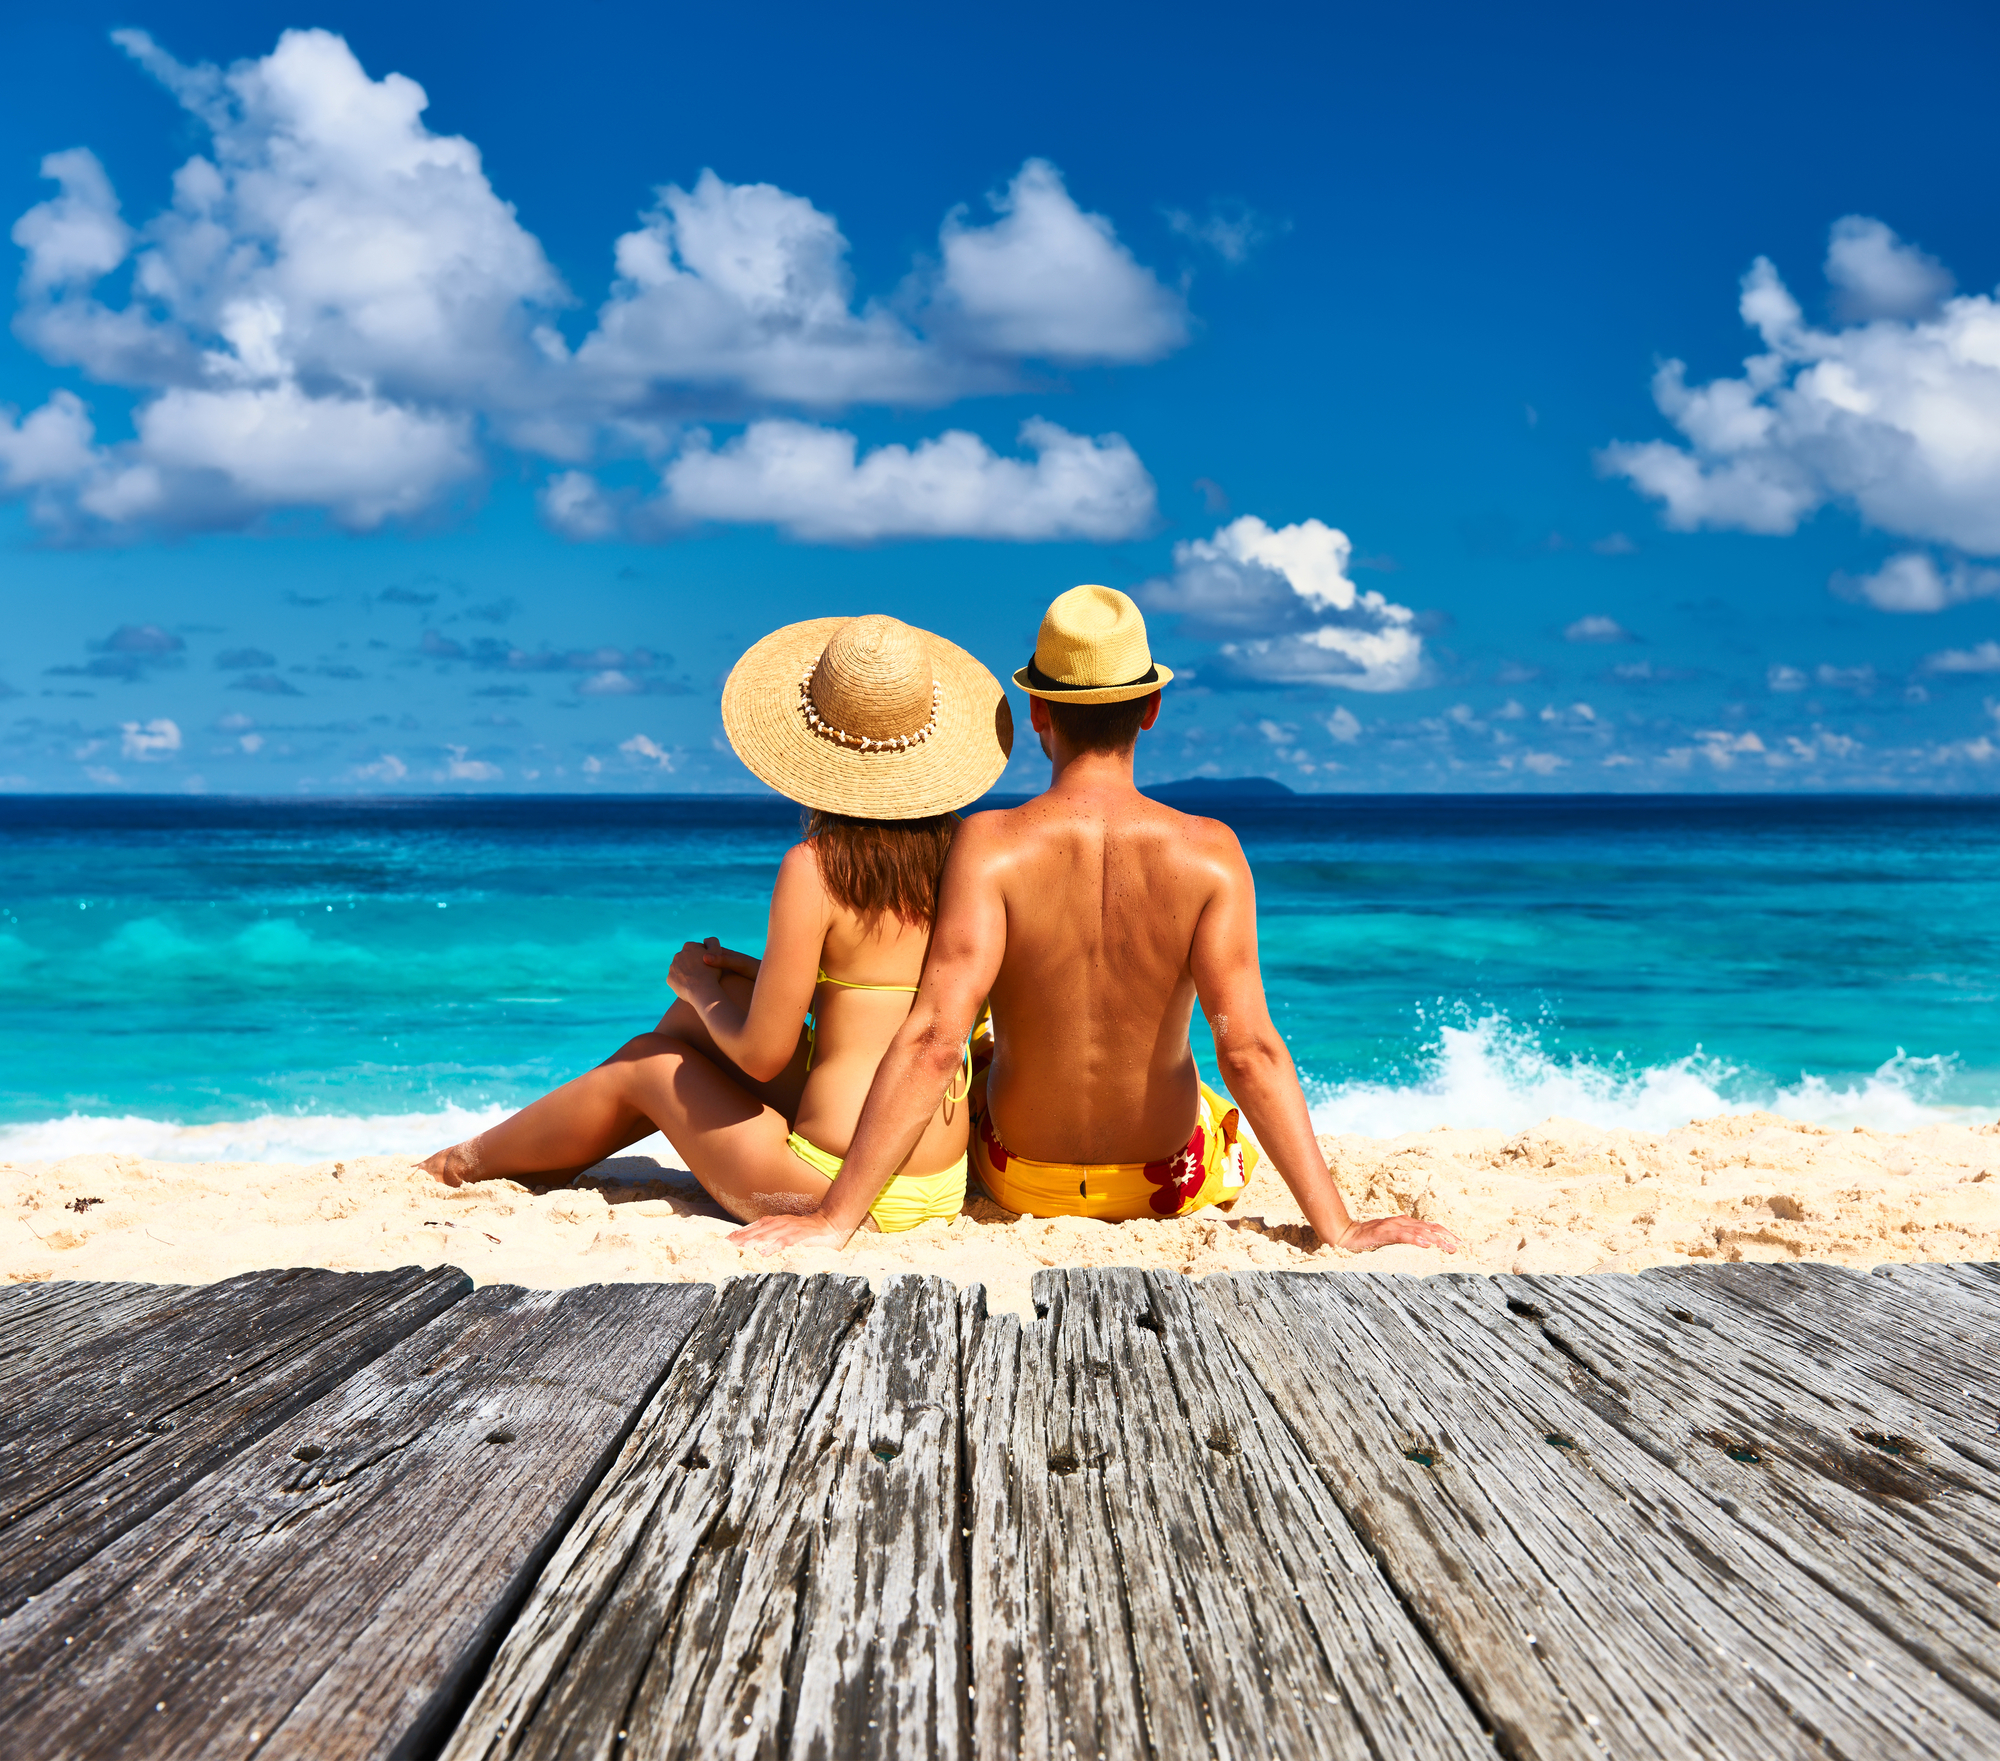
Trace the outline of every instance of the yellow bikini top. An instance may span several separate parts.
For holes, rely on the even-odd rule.
[[[871,984],[840,980],[832,977],[821,968],[817,973],[816,983],[832,984],[839,987],[866,991],[903,992],[916,994],[920,987],[915,985]]]

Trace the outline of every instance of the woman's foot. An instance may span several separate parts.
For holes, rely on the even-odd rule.
[[[480,1160],[477,1146],[478,1140],[472,1139],[440,1151],[423,1161],[422,1166],[443,1186],[455,1188],[480,1178]]]

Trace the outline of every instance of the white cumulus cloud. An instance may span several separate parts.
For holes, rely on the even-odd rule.
[[[998,216],[990,226],[968,226],[960,213],[947,218],[941,237],[943,272],[936,304],[961,343],[985,354],[1073,363],[1149,361],[1185,343],[1189,325],[1183,301],[1133,258],[1105,217],[1081,210],[1069,195],[1059,171],[1045,160],[1029,159],[1003,194],[989,198]]]
[[[753,423],[741,450],[761,456],[758,415],[869,404],[912,406],[1026,388],[1025,362],[1128,364],[1156,359],[1189,337],[1185,300],[1134,257],[1109,220],[1078,205],[1051,163],[1028,159],[978,224],[961,208],[943,218],[934,258],[919,259],[887,298],[859,299],[838,222],[801,195],[703,172],[688,190],[671,184],[616,246],[614,286],[574,347],[560,328],[573,299],[536,239],[491,184],[475,144],[425,127],[426,92],[398,72],[372,79],[339,35],[289,29],[270,54],[222,68],[180,64],[141,31],[113,38],[170,91],[208,138],[174,175],[170,205],[141,224],[127,218],[101,162],[81,146],[48,155],[41,168],[57,192],[19,217],[12,236],[26,254],[14,329],[46,359],[137,394],[132,439],[100,441],[80,400],[64,391],[27,416],[0,414],[0,493],[26,496],[45,526],[106,529],[242,527],[277,509],[315,509],[357,530],[430,510],[485,474],[494,440],[565,465],[541,496],[551,525],[578,538],[609,536],[620,510],[584,468],[606,455],[672,456],[690,416]],[[1015,513],[1001,523],[1063,537],[1130,532],[1090,497],[1127,491],[1144,476],[1125,444],[1049,446],[1025,498],[1046,504],[1084,467],[1097,483],[1070,513]],[[979,535],[1011,470],[990,460],[972,525],[902,518],[898,530]],[[913,454],[960,465],[966,437],[949,433]],[[714,484],[716,457],[696,435],[694,477]]]
[[[1849,216],[1837,221],[1831,230],[1825,273],[1835,291],[1834,304],[1837,315],[1847,321],[1865,321],[1878,318],[1917,318],[1931,315],[1956,286],[1952,274],[1933,258],[1903,241],[1882,221],[1860,216]]]
[[[497,781],[503,774],[500,767],[490,762],[468,757],[468,749],[461,745],[446,746],[447,759],[443,767],[433,774],[436,781]]]
[[[955,363],[938,358],[904,319],[879,305],[855,311],[847,242],[834,219],[805,199],[767,184],[732,185],[706,170],[691,191],[668,185],[640,228],[619,238],[614,252],[619,279],[575,361],[593,391],[611,406],[640,412],[694,385],[824,409],[862,401],[939,403],[965,386]]]
[[[1969,649],[1947,649],[1928,656],[1924,663],[1926,671],[1943,674],[1975,674],[2000,673],[2000,643],[1988,638]]]
[[[1123,538],[1147,528],[1155,516],[1155,486],[1128,442],[1118,435],[1080,436],[1033,418],[1022,426],[1021,440],[1033,459],[999,456],[975,435],[955,430],[912,447],[888,444],[862,454],[852,433],[786,420],[761,420],[720,448],[691,445],[666,467],[652,517],[674,523],[771,524],[803,539],[846,543],[905,537],[966,536],[1006,540]]]
[[[1879,222],[1851,216],[1834,227],[1826,270],[1844,319],[1828,330],[1812,327],[1770,261],[1759,257],[1743,280],[1739,311],[1763,343],[1738,376],[1691,387],[1683,362],[1667,361],[1654,377],[1655,402],[1686,442],[1616,443],[1600,452],[1599,464],[1661,502],[1669,526],[1787,534],[1820,506],[1842,503],[1885,531],[1975,554],[2000,554],[2000,301],[1986,294],[1949,298],[1950,277]]]
[[[660,746],[647,735],[639,733],[620,743],[618,749],[636,765],[643,767],[648,765],[660,771],[671,772],[674,768],[674,759],[671,751]]]
[[[1148,610],[1179,616],[1182,634],[1221,642],[1218,671],[1226,678],[1267,683],[1334,686],[1366,692],[1396,692],[1428,682],[1429,666],[1414,612],[1373,590],[1360,590],[1347,575],[1352,546],[1346,534],[1314,518],[1275,530],[1255,516],[1244,516],[1218,529],[1211,537],[1176,544],[1173,575],[1145,583],[1135,595]]]
[[[2000,596],[2000,569],[1974,567],[1961,560],[1942,570],[1927,552],[1898,553],[1872,574],[1856,577],[1836,573],[1830,585],[1838,596],[1864,601],[1880,610],[1899,613],[1934,613],[1974,599]]]
[[[121,756],[128,760],[151,762],[165,760],[182,749],[182,736],[178,725],[172,719],[156,718],[145,722],[128,721],[121,724]]]

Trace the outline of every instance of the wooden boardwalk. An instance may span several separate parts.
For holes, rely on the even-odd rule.
[[[2000,1757],[2000,1267],[1735,1266],[1617,1276],[1522,1278],[1048,1271],[1025,1322],[933,1278],[752,1277],[727,1284],[478,1290],[458,1271],[268,1272],[198,1289],[72,1283],[0,1290],[0,1728],[7,1757],[844,1757],[1176,1761],[1183,1757]]]

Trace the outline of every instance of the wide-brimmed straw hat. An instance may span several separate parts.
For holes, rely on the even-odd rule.
[[[861,818],[914,819],[955,811],[987,792],[1006,765],[1013,739],[1012,713],[997,678],[968,653],[943,638],[883,615],[818,618],[787,626],[760,640],[735,664],[723,688],[722,713],[727,738],[746,766],[771,787],[810,808]]]
[[[1152,661],[1143,615],[1128,595],[1101,585],[1080,585],[1060,595],[1050,606],[1041,624],[1033,660],[1013,674],[1014,683],[1030,694],[1057,702],[1106,705],[1145,696],[1174,678],[1171,670]]]

